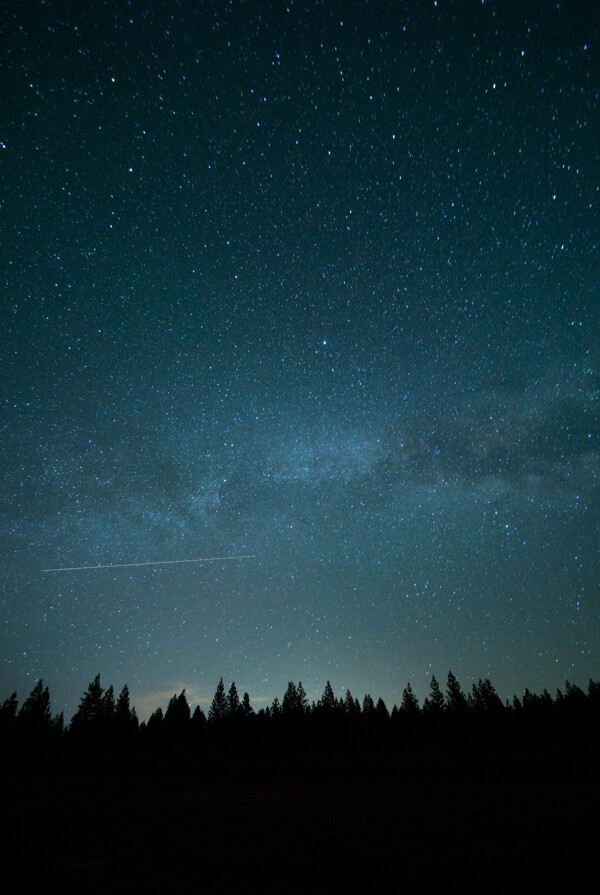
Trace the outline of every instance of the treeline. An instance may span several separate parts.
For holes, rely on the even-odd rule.
[[[67,725],[62,714],[52,715],[49,690],[40,679],[21,706],[15,692],[0,705],[0,741],[19,750],[44,743],[45,748],[66,746],[71,755],[94,744],[107,748],[167,748],[169,743],[191,747],[218,745],[219,749],[238,749],[252,742],[262,745],[282,743],[278,735],[291,732],[296,743],[316,750],[329,738],[353,748],[374,742],[405,750],[452,748],[452,743],[481,742],[481,735],[492,733],[496,743],[508,744],[517,742],[522,749],[527,734],[550,735],[556,744],[578,733],[597,733],[600,719],[600,682],[590,679],[587,692],[568,681],[553,697],[546,690],[540,695],[526,689],[522,696],[503,703],[489,679],[479,680],[466,693],[453,673],[449,671],[444,691],[434,676],[431,680],[429,693],[421,706],[409,682],[403,692],[401,702],[390,709],[381,698],[375,700],[367,693],[361,701],[349,692],[337,698],[329,681],[320,699],[310,702],[301,683],[290,682],[281,700],[276,697],[271,705],[254,711],[247,692],[240,696],[234,682],[227,690],[221,678],[206,715],[198,705],[192,713],[184,690],[172,697],[165,711],[158,707],[146,722],[140,724],[126,684],[117,696],[112,686],[103,688],[99,673],[84,692],[75,715]]]

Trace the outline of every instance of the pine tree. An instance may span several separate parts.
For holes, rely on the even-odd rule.
[[[463,714],[468,711],[468,702],[457,679],[451,671],[449,671],[447,681],[447,705],[448,711],[454,715],[458,715]]]
[[[169,702],[164,718],[165,727],[173,731],[183,732],[187,729],[191,715],[189,705],[185,693],[185,687],[178,696],[175,693]]]
[[[360,706],[354,698],[353,698],[349,689],[347,689],[346,694],[344,701],[344,710],[347,715],[352,718],[356,717],[360,715]]]
[[[303,715],[306,715],[309,711],[309,705],[307,696],[301,681],[299,681],[297,688],[297,696],[299,712]]]
[[[534,709],[535,703],[538,697],[533,693],[526,687],[523,694],[522,703],[522,707],[524,711],[529,713]]]
[[[518,713],[522,712],[523,706],[521,701],[516,694],[513,697],[511,708],[513,712]]]
[[[482,680],[480,678],[477,685],[473,684],[473,705],[475,710],[490,716],[497,715],[504,711],[504,706],[495,689],[488,678]]]
[[[287,716],[293,716],[298,714],[298,695],[296,686],[291,680],[288,685],[282,701],[282,713]]]
[[[417,697],[415,695],[409,682],[403,691],[402,700],[400,710],[401,715],[407,718],[414,718],[420,716],[420,709]]]
[[[249,694],[246,692],[244,692],[242,700],[242,714],[245,719],[247,719],[251,717],[255,714],[253,708],[251,707]]]
[[[87,689],[83,695],[77,711],[73,717],[71,723],[71,728],[73,731],[94,728],[101,724],[104,717],[104,706],[103,697],[104,691],[100,683],[100,674],[97,674],[93,681],[89,684]]]
[[[594,681],[591,677],[588,684],[588,698],[593,707],[600,708],[600,681]],[[16,694],[14,694],[14,695],[16,699]]]
[[[123,732],[135,732],[138,728],[138,720],[135,708],[130,706],[130,696],[127,684],[125,684],[116,701],[115,716],[116,727]]]
[[[192,715],[191,720],[191,729],[194,733],[198,733],[205,728],[207,721],[206,717],[203,711],[200,706],[196,706]]]
[[[565,700],[573,707],[585,710],[587,708],[588,702],[586,695],[582,689],[578,686],[573,684],[566,680],[565,685]]]
[[[148,734],[155,735],[159,734],[162,729],[164,720],[164,716],[162,708],[159,705],[150,716],[146,728]]]
[[[227,699],[223,682],[223,679],[221,678],[218,685],[208,713],[208,721],[212,723],[221,721],[227,716]]]
[[[375,712],[375,705],[373,700],[370,694],[366,694],[363,699],[362,712],[363,716],[368,717],[372,716]]]
[[[103,719],[106,724],[110,724],[115,721],[116,708],[113,685],[111,684],[104,693],[102,700]]]
[[[430,695],[425,699],[423,707],[424,713],[431,717],[439,717],[444,712],[446,705],[444,696],[436,677],[432,675],[430,686]]]
[[[128,686],[125,684],[117,699],[115,711],[116,719],[120,725],[126,726],[131,717],[130,711],[130,698]]]
[[[176,715],[177,711],[177,694],[173,694],[168,703],[167,708],[165,712],[164,719],[166,723],[172,723]]]
[[[540,703],[542,708],[547,712],[552,710],[554,704],[551,696],[547,688],[544,688],[542,695],[540,697]]]
[[[45,730],[49,732],[51,725],[50,696],[48,687],[44,688],[42,678],[35,685],[29,696],[24,702],[18,714],[18,722],[23,725],[32,730],[41,731]]]
[[[334,713],[337,707],[337,702],[331,685],[329,681],[327,681],[323,694],[318,703],[318,707],[323,711],[329,714]]]
[[[51,721],[51,729],[53,733],[59,738],[63,736],[65,729],[64,714],[61,710],[61,712],[53,717]]]
[[[2,704],[0,708],[0,722],[3,728],[10,727],[16,720],[18,709],[18,702],[17,693],[15,690]]]
[[[375,707],[375,714],[379,722],[385,722],[389,721],[390,716],[386,705],[383,699],[379,698]]]
[[[238,692],[234,681],[232,682],[226,697],[226,716],[231,719],[236,719],[241,717],[242,709]]]

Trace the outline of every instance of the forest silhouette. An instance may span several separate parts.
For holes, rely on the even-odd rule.
[[[0,739],[5,757],[3,813],[8,831],[6,847],[21,869],[22,883],[79,892],[246,891],[256,886],[281,891],[330,891],[367,886],[387,892],[387,868],[394,868],[394,881],[413,887],[487,875],[536,883],[566,862],[576,875],[596,852],[598,817],[597,761],[600,725],[600,682],[590,680],[586,691],[568,681],[554,696],[526,691],[503,703],[489,679],[478,680],[467,692],[450,671],[443,689],[434,676],[422,706],[409,683],[391,711],[381,698],[336,695],[328,681],[320,699],[310,702],[301,683],[289,682],[283,696],[255,711],[248,696],[220,680],[206,714],[198,705],[192,713],[184,689],[140,724],[126,684],[117,695],[112,685],[104,688],[99,674],[90,682],[71,721],[52,714],[49,689],[40,679],[21,705],[15,692],[0,705]],[[36,861],[30,861],[31,831],[36,830]]]
[[[523,694],[503,702],[489,679],[479,679],[466,693],[452,671],[448,672],[445,692],[434,675],[422,707],[408,682],[400,703],[389,710],[382,698],[376,700],[368,693],[360,700],[348,691],[337,698],[328,680],[321,698],[310,702],[302,684],[290,681],[280,701],[277,696],[270,706],[254,710],[247,692],[240,697],[234,681],[227,690],[221,677],[206,715],[199,705],[191,712],[185,689],[173,695],[165,710],[158,706],[147,721],[140,724],[126,684],[117,696],[112,685],[103,688],[100,673],[89,683],[69,724],[62,714],[52,715],[49,689],[40,678],[20,707],[16,691],[0,704],[0,734],[5,747],[18,756],[42,746],[56,761],[63,752],[75,770],[79,754],[97,750],[134,750],[139,758],[159,745],[161,750],[216,748],[219,753],[236,752],[256,741],[274,746],[283,738],[287,748],[302,754],[294,745],[309,746],[312,753],[322,759],[336,746],[336,760],[358,743],[369,754],[369,745],[387,745],[391,756],[396,752],[455,752],[475,743],[506,749],[512,744],[518,751],[528,743],[573,741],[575,733],[584,738],[597,732],[600,715],[600,682],[590,679],[586,692],[567,680],[553,698],[546,688],[540,696],[526,688]]]

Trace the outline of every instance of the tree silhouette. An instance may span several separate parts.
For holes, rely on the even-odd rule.
[[[315,712],[315,716],[328,723],[338,716],[340,716],[344,713],[343,702],[340,709],[340,704],[336,698],[331,685],[327,680],[324,691],[316,706]]]
[[[379,698],[375,706],[375,715],[378,721],[382,723],[389,721],[390,715],[386,705],[383,699]]]
[[[289,718],[300,718],[308,712],[308,700],[301,681],[298,685],[290,681],[287,686],[281,705],[281,710],[283,715]]]
[[[465,695],[462,690],[461,686],[452,671],[449,671],[447,681],[447,706],[448,712],[455,716],[465,714],[468,710],[468,703]]]
[[[191,720],[191,729],[195,734],[204,729],[206,725],[207,721],[206,716],[200,706],[196,706],[192,715]]]
[[[446,705],[445,699],[436,677],[432,675],[430,686],[430,695],[425,699],[423,707],[423,712],[430,717],[440,717],[444,712]]]
[[[573,707],[585,710],[587,707],[587,697],[583,690],[578,686],[573,684],[567,680],[565,683],[565,700]]]
[[[53,717],[51,721],[51,729],[54,735],[60,738],[63,734],[65,730],[64,714],[61,710],[61,712]]]
[[[299,712],[305,716],[309,711],[309,705],[307,696],[301,681],[299,681],[297,688],[297,701]]]
[[[473,683],[469,701],[470,706],[477,714],[485,716],[494,716],[504,711],[504,706],[501,700],[490,681],[486,678],[484,681],[480,678],[477,684]]]
[[[130,696],[127,684],[125,684],[118,697],[116,702],[115,715],[115,721],[117,729],[124,733],[134,733],[138,728],[138,720],[135,708],[130,706]]]
[[[328,680],[322,696],[310,710],[302,683],[289,682],[281,703],[276,696],[271,707],[259,710],[254,723],[206,728],[203,748],[219,747],[249,736],[248,743],[262,744],[270,728],[282,746],[296,748],[299,756],[314,742],[314,730],[321,732],[320,743],[331,751],[346,748],[345,743],[358,743],[358,754],[370,752],[366,745],[372,735],[374,743],[384,745],[391,731],[394,744],[401,743],[401,752],[418,749],[426,743],[440,744],[441,748],[477,750],[491,743],[498,750],[505,743],[517,743],[528,737],[539,746],[552,742],[558,749],[574,741],[584,744],[594,739],[600,719],[600,683],[590,680],[587,694],[578,686],[567,680],[554,701],[546,689],[540,696],[526,689],[521,702],[517,696],[504,704],[488,678],[474,683],[467,698],[453,673],[449,671],[446,700],[434,676],[431,680],[431,690],[422,710],[409,682],[403,691],[400,708],[394,707],[390,725],[388,708],[380,697],[376,704],[370,694],[365,695],[362,706],[347,690],[344,698],[337,699]],[[208,723],[200,707],[196,707],[192,720],[185,689],[171,698],[165,713],[159,708],[140,727],[126,684],[116,700],[112,685],[104,691],[98,674],[85,690],[66,737],[61,737],[65,725],[62,715],[51,718],[49,691],[40,678],[19,710],[16,692],[0,705],[0,730],[3,743],[11,743],[13,756],[33,756],[38,742],[44,742],[44,755],[56,757],[62,748],[77,767],[89,767],[89,754],[103,757],[102,764],[114,772],[128,763],[116,764],[118,757],[131,756],[134,737],[142,750],[148,748],[147,757],[166,766],[182,753],[179,745],[195,741],[179,739],[179,732],[197,732]],[[247,691],[241,701],[234,681],[226,693],[221,677],[209,711],[210,722],[239,718],[241,722],[254,716]]]
[[[539,697],[535,694],[530,691],[529,688],[525,688],[522,701],[522,707],[525,712],[530,713],[535,710],[535,708],[539,702]]]
[[[287,688],[282,701],[282,713],[287,716],[293,716],[298,714],[298,694],[296,686],[291,680],[287,686]]]
[[[599,710],[600,706],[600,681],[595,682],[590,677],[588,685],[588,698],[593,707]],[[16,694],[13,695],[16,697]]]
[[[164,714],[162,709],[159,705],[149,717],[146,729],[149,735],[156,736],[161,732],[164,720]]]
[[[93,681],[89,684],[87,689],[83,695],[77,711],[73,717],[71,723],[71,731],[87,730],[100,726],[104,718],[105,704],[103,698],[104,691],[100,683],[100,674],[97,674]]]
[[[112,684],[106,689],[102,699],[103,713],[103,719],[105,726],[114,723],[116,712],[116,706],[113,687]]]
[[[226,716],[230,719],[237,719],[241,717],[242,712],[242,708],[235,682],[232,682],[228,691],[226,698]]]
[[[18,714],[18,723],[38,732],[45,731],[49,731],[51,726],[50,696],[48,687],[44,688],[42,678],[35,685],[29,696],[24,702]]]
[[[357,700],[353,698],[349,689],[347,689],[346,694],[344,700],[344,709],[349,718],[354,718],[359,717],[361,713],[360,705]]]
[[[211,704],[208,714],[208,721],[212,723],[223,721],[227,714],[227,699],[223,682],[223,678],[221,677]]]
[[[13,724],[17,717],[18,705],[18,701],[17,692],[15,691],[4,701],[0,707],[0,723],[4,726],[9,726]]]
[[[191,715],[189,705],[185,693],[184,687],[179,695],[174,694],[170,700],[164,718],[165,729],[182,733],[187,729]]]
[[[407,684],[403,691],[402,700],[400,708],[400,712],[406,719],[418,717],[420,714],[420,709],[418,700],[413,691],[410,683]]]
[[[325,711],[332,712],[337,708],[337,702],[331,685],[328,679],[323,694],[318,702],[318,706]]]
[[[241,705],[243,718],[247,719],[251,717],[255,714],[253,708],[251,707],[249,694],[246,692],[244,692]]]
[[[375,704],[373,699],[370,694],[365,694],[363,701],[362,709],[362,713],[364,717],[368,718],[373,716],[375,712]]]

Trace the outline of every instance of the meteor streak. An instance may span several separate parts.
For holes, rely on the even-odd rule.
[[[66,567],[41,569],[42,573],[51,572],[88,570],[148,566],[155,566],[168,564],[196,563],[246,559],[256,557],[256,555],[237,555],[233,556],[223,556],[176,560],[169,560],[149,562],[142,562],[110,564],[91,566]]]

